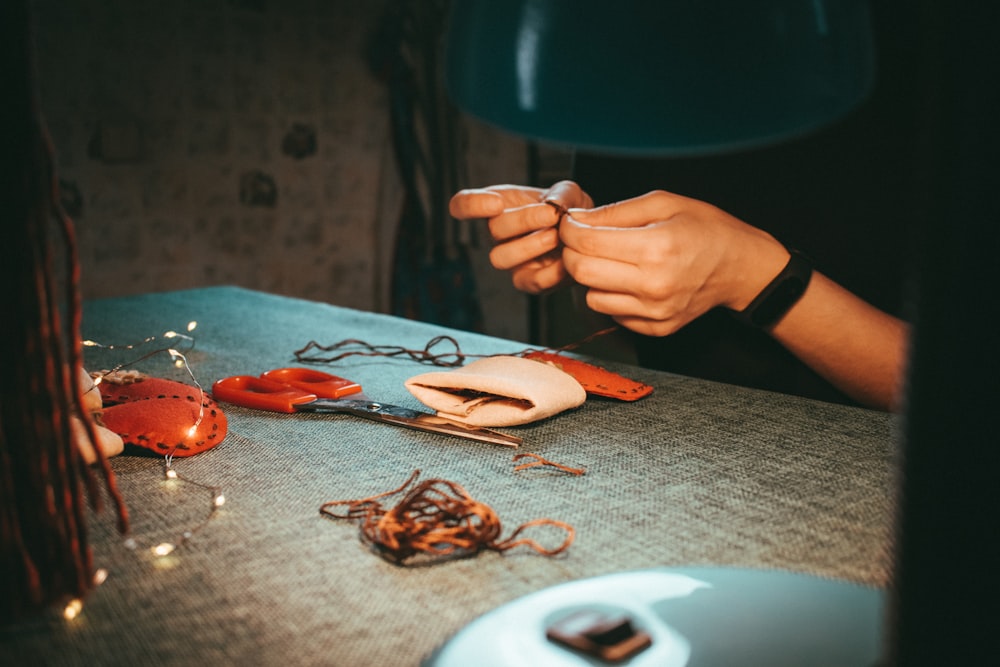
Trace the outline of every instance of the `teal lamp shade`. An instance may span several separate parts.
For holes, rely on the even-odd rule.
[[[695,155],[732,151],[776,142],[812,131],[845,115],[865,98],[873,82],[874,54],[867,0],[456,0],[450,14],[445,47],[445,84],[455,104],[471,115],[525,138],[597,153],[670,156]]]

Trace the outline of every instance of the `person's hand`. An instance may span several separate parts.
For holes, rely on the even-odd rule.
[[[560,227],[564,266],[571,277],[588,289],[586,303],[592,310],[611,316],[620,324],[644,335],[667,336],[717,305],[740,311],[781,271],[790,254],[772,237],[707,203],[662,191],[654,191],[635,198],[589,210],[571,209]]]
[[[103,410],[103,403],[100,392],[90,375],[80,367],[77,372],[77,381],[83,394],[83,409],[85,414],[81,416],[75,415],[71,416],[71,437],[87,464],[97,463],[97,454],[91,441],[85,420],[93,422],[94,432],[96,436],[96,445],[106,458],[120,454],[124,448],[123,440],[119,435],[99,424],[100,416]]]
[[[567,280],[567,274],[561,258],[558,225],[564,211],[571,208],[589,208],[593,206],[591,198],[573,181],[561,181],[548,189],[509,185],[500,185],[477,189],[462,190],[452,197],[449,208],[452,217],[463,220],[487,218],[490,233],[496,244],[490,253],[491,264],[497,269],[509,271],[514,285],[517,289],[534,294],[549,291]]]

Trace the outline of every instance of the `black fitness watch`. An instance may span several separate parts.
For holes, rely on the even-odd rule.
[[[756,328],[766,329],[776,324],[801,297],[807,288],[813,272],[812,263],[804,255],[793,249],[788,249],[791,257],[783,270],[765,287],[745,309],[733,313],[736,318]]]

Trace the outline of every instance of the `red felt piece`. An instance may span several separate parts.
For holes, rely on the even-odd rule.
[[[126,444],[142,447],[161,455],[171,455],[179,457],[191,456],[212,448],[221,443],[227,433],[227,418],[216,402],[198,388],[174,381],[157,378],[143,378],[134,382],[121,385],[103,382],[99,385],[105,406],[101,421],[107,428],[121,436]]]
[[[539,351],[533,351],[524,355],[526,358],[553,365],[575,378],[589,394],[626,401],[634,401],[649,395],[653,390],[652,386],[633,380],[603,368],[575,359],[558,354]]]

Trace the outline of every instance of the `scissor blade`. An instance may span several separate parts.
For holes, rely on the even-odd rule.
[[[378,414],[375,418],[385,422],[425,431],[439,433],[484,442],[514,447],[518,447],[523,442],[521,438],[485,428],[472,426],[448,420],[431,414],[422,413],[415,417],[402,417],[390,414]]]
[[[309,403],[297,405],[295,410],[314,412],[339,412],[404,427],[430,432],[445,434],[472,440],[514,447],[518,447],[522,442],[521,438],[490,429],[468,425],[446,419],[433,414],[375,401],[351,399],[318,399]]]

